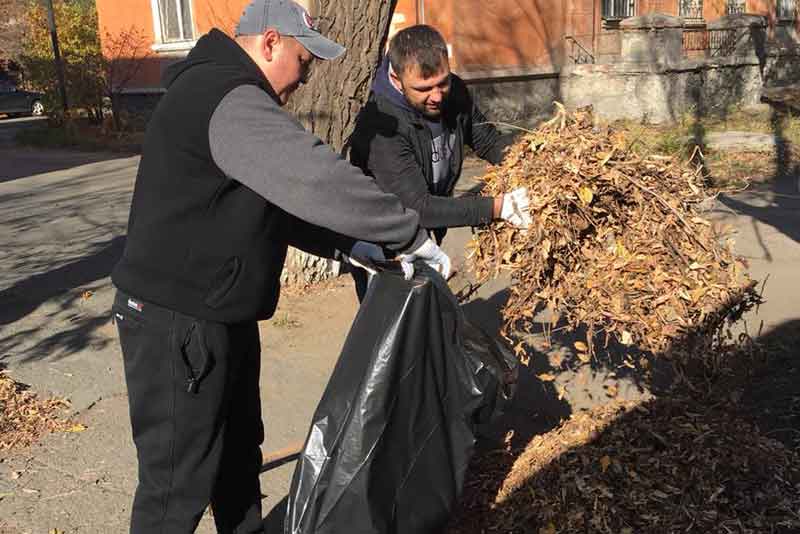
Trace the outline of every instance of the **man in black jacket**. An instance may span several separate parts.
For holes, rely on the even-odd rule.
[[[210,502],[219,533],[261,533],[260,447],[263,437],[259,393],[260,342],[256,320],[271,317],[278,299],[280,275],[289,244],[319,255],[382,258],[382,246],[397,253],[407,263],[419,258],[440,267],[446,277],[449,260],[419,227],[419,216],[339,157],[281,108],[307,76],[313,59],[336,59],[345,49],[317,33],[307,12],[290,0],[254,0],[239,21],[235,41],[216,29],[201,38],[187,58],[165,74],[166,91],[149,123],[135,185],[124,254],[111,275],[118,290],[113,307],[123,353],[133,435],[140,469],[129,531],[134,534],[191,534]]]
[[[430,230],[440,244],[448,228],[481,225],[500,219],[522,226],[529,224],[527,191],[521,188],[496,198],[475,196],[452,197],[453,191],[461,173],[465,145],[470,146],[479,157],[493,164],[500,163],[511,140],[500,135],[474,103],[463,81],[450,72],[447,47],[441,35],[430,26],[416,25],[398,32],[390,43],[388,53],[377,74],[368,102],[359,114],[354,132],[350,140],[350,157],[352,162],[374,177],[383,190],[394,193],[401,198],[405,206],[419,212],[422,226]],[[354,273],[357,291],[362,299],[366,286],[366,273],[357,269]]]

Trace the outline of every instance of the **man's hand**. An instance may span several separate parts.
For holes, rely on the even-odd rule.
[[[432,240],[428,239],[417,249],[411,253],[403,254],[399,256],[406,280],[410,280],[414,275],[413,262],[418,259],[422,260],[432,268],[441,274],[446,281],[449,278],[451,269],[451,260],[437,244]]]
[[[364,270],[373,275],[377,274],[375,270],[367,266],[368,260],[379,261],[385,260],[385,256],[382,248],[375,244],[358,240],[353,246],[347,257],[349,263]]]
[[[527,188],[523,187],[514,190],[498,198],[503,200],[499,213],[499,218],[521,228],[528,228],[533,222],[530,214],[529,205],[529,200]],[[497,207],[497,199],[495,205]]]

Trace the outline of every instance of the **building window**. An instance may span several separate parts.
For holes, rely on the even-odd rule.
[[[602,17],[606,20],[618,20],[635,16],[635,0],[602,0]]]
[[[727,0],[726,7],[726,14],[730,15],[735,14],[744,14],[746,11],[746,0]]]
[[[194,39],[194,34],[191,7],[191,0],[154,0],[156,5],[154,5],[154,11],[158,19],[156,25],[160,35],[160,42],[164,43],[180,41],[188,41]]]
[[[680,0],[679,7],[679,16],[688,19],[703,19],[703,0]]]
[[[795,20],[795,13],[796,9],[795,4],[795,0],[777,0],[777,4],[776,6],[778,19],[783,20]]]

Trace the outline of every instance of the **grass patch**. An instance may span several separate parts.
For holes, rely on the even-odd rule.
[[[56,126],[50,125],[45,127],[25,129],[18,132],[15,139],[18,144],[39,148],[62,148],[85,151],[105,151],[131,153],[136,153],[140,152],[144,136],[144,132],[110,132],[100,126],[90,124],[86,121],[76,120],[71,122]]]
[[[289,328],[289,329],[301,327],[302,323],[298,320],[291,316],[289,312],[287,312],[279,315],[276,315],[273,319],[273,325],[278,328]]]
[[[774,152],[739,152],[724,154],[717,152],[710,152],[706,157],[705,162],[714,184],[730,186],[737,188],[743,187],[750,183],[766,182],[778,175],[778,168]]]
[[[663,125],[651,125],[629,120],[616,121],[611,125],[628,133],[632,150],[641,155],[657,154],[676,157],[687,157],[692,154],[698,141],[702,146],[711,134],[734,131],[771,134],[782,140],[785,148],[784,153],[791,160],[784,163],[792,169],[800,160],[800,116],[775,114],[768,108],[734,110],[728,114],[698,118],[690,114],[685,115],[674,123]],[[703,147],[706,168],[713,183],[719,186],[740,186],[752,182],[765,182],[779,175],[777,156],[774,149],[758,151],[717,151]]]

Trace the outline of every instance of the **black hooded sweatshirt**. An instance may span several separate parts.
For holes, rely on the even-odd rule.
[[[396,251],[413,250],[425,240],[416,212],[405,209],[397,198],[380,190],[373,180],[343,160],[286,113],[259,68],[238,44],[220,31],[214,30],[200,39],[188,57],[166,73],[164,83],[168,89],[150,119],[134,190],[125,250],[111,277],[116,286],[130,295],[194,317],[228,323],[267,318],[273,313],[279,293],[279,282],[288,244],[325,257],[335,257],[337,251],[348,252],[356,239],[380,243]]]
[[[451,198],[462,169],[465,145],[470,146],[480,158],[494,164],[501,163],[505,149],[513,140],[509,137],[503,137],[488,121],[475,104],[464,82],[456,74],[451,75],[451,87],[440,121],[431,121],[410,106],[403,95],[391,84],[388,71],[389,63],[385,57],[376,75],[368,102],[360,112],[350,142],[350,161],[375,178],[384,191],[393,193],[401,198],[405,206],[419,212],[422,227],[435,231],[440,241],[448,227],[475,226],[491,222],[493,213],[493,198],[470,196]],[[440,179],[435,181],[433,140],[442,133],[452,149],[444,156],[449,157],[449,172],[438,172]]]

